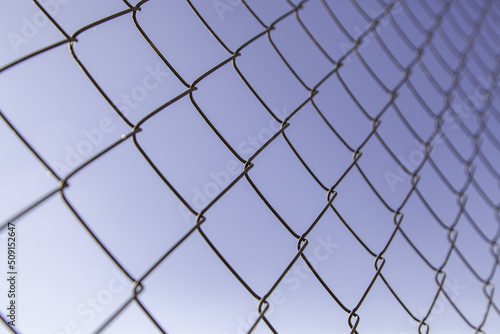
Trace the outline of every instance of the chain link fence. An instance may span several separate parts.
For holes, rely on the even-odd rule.
[[[360,0],[343,1],[309,0],[122,1],[89,3],[73,0],[1,1],[4,42],[0,67],[0,115],[2,119],[2,216],[3,254],[15,254],[18,267],[7,268],[4,295],[0,313],[5,333],[305,333],[496,333],[500,327],[499,267],[500,207],[500,121],[498,80],[500,3],[496,1]],[[14,248],[7,246],[17,236]]]

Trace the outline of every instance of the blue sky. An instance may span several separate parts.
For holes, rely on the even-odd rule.
[[[252,333],[349,333],[354,324],[359,333],[417,333],[422,318],[432,333],[475,333],[475,327],[492,334],[500,324],[500,298],[495,291],[488,306],[491,287],[500,283],[497,271],[499,219],[500,105],[497,91],[499,2],[454,0],[447,8],[444,1],[397,0],[387,14],[385,1],[246,1],[247,5],[236,0],[110,1],[47,0],[39,2],[59,25],[58,29],[32,1],[0,0],[0,123],[2,260],[7,273],[7,221],[16,222],[18,267],[16,332],[25,333],[162,333],[247,333],[263,309],[270,326],[260,320]],[[0,283],[0,314],[5,318],[8,285]],[[143,289],[134,300],[134,281],[140,281]],[[0,324],[0,333],[11,333],[7,326]],[[141,10],[134,13],[128,7],[139,4]],[[196,229],[197,215],[202,212],[201,225]]]

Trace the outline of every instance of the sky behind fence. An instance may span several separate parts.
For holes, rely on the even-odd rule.
[[[0,0],[0,104],[1,256],[6,278],[0,285],[1,333],[290,333],[493,333],[500,325],[500,298],[497,290],[500,225],[500,117],[498,89],[500,3],[496,1],[396,1],[256,0],[88,1],[66,0],[26,1]],[[7,268],[14,253],[16,268]]]

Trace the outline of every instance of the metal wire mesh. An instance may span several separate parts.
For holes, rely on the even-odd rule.
[[[73,59],[129,130],[107,147],[65,172],[50,163],[10,116],[7,107],[0,106],[3,121],[60,185],[27,204],[25,209],[10,213],[10,218],[2,223],[1,230],[6,232],[9,222],[16,222],[57,196],[62,196],[64,203],[95,242],[133,286],[127,300],[99,325],[93,332],[105,332],[133,305],[139,307],[157,332],[170,333],[169,326],[141,297],[148,287],[145,281],[156,274],[160,265],[169,265],[169,259],[195,235],[199,235],[226,268],[257,303],[257,315],[246,331],[265,330],[276,333],[280,330],[267,315],[271,307],[271,296],[302,260],[337,309],[343,312],[344,321],[334,328],[325,328],[325,332],[371,332],[361,328],[364,318],[361,310],[374,292],[374,285],[382,283],[422,334],[433,330],[432,321],[441,297],[452,307],[452,312],[474,333],[485,333],[488,323],[500,317],[500,300],[494,284],[498,282],[500,222],[499,185],[500,119],[497,77],[500,64],[499,33],[500,3],[492,0],[477,1],[377,0],[378,12],[369,11],[370,4],[359,0],[352,0],[341,5],[327,0],[283,1],[283,9],[276,13],[258,12],[264,5],[255,1],[215,1],[208,4],[221,18],[236,9],[247,12],[260,31],[243,43],[230,47],[225,39],[204,14],[207,4],[188,0],[187,5],[216,40],[226,58],[195,79],[184,77],[145,26],[140,13],[155,1],[123,2],[123,10],[99,19],[71,32],[64,28],[42,2],[34,0],[34,4],[65,38],[0,67],[0,76],[43,55],[68,46]],[[107,239],[100,235],[80,212],[79,206],[67,198],[67,191],[76,175],[131,141],[160,183],[169,190],[194,222],[180,238],[162,251],[162,255],[140,275],[133,273],[114,252]],[[85,63],[76,47],[85,34],[95,28],[120,19],[132,20],[137,32],[183,88],[182,92],[166,100],[139,119],[133,119],[110,96],[101,77]],[[237,162],[234,167],[243,169],[198,209],[179,188],[184,180],[169,176],[141,140],[158,115],[167,113],[183,101],[196,108],[198,120],[203,120]],[[284,231],[296,240],[296,252],[288,255],[289,261],[265,293],[258,292],[214,241],[215,236],[205,231],[212,222],[208,216],[220,200],[230,196],[233,188],[244,183],[250,185],[252,195],[257,195]],[[208,80],[222,71],[231,71],[278,126],[246,157],[218,125],[217,113],[197,97],[209,85],[215,85]],[[263,155],[279,140],[283,140],[307,174],[322,190],[325,200],[313,221],[302,221],[298,227],[282,211],[282,204],[274,204],[252,172]],[[335,275],[322,271],[312,254],[307,252],[313,233],[326,214],[333,214],[361,248],[359,252],[371,257],[375,267],[356,303],[346,302]],[[303,97],[285,97],[300,102],[291,112],[281,113],[270,106],[268,97],[278,93],[279,87],[258,82],[240,59],[250,54],[249,63],[260,61],[249,49],[256,43],[265,43],[287,68],[289,78],[304,91]],[[387,255],[397,240],[411,248],[428,271],[425,275],[436,280],[431,302],[416,312],[399,286],[410,281],[403,277],[396,283],[386,269],[395,255]],[[446,287],[452,280],[449,275],[449,263],[455,255],[482,288],[480,317],[473,316],[455,301],[455,295]],[[329,142],[314,151],[304,150],[300,138],[292,132],[300,126],[302,113],[313,113],[352,158],[331,154]],[[389,232],[378,248],[368,234],[359,232],[362,222],[352,219],[339,202],[343,198],[358,210],[374,210],[363,205],[364,198],[373,195],[377,198],[377,210],[384,210],[390,217],[381,223]],[[289,34],[284,23],[295,23],[309,42],[310,52],[318,53],[330,69],[316,75],[303,68],[304,62],[280,46],[277,33]],[[415,243],[410,231],[411,225],[435,227],[446,238],[441,245],[447,254],[438,261],[430,260],[424,246]],[[360,120],[353,130],[345,129],[340,119],[332,117],[338,105],[322,103],[321,97],[333,95],[325,85],[334,80],[352,106],[346,113],[355,114]],[[319,28],[336,30],[344,40],[333,53],[308,16],[313,6],[328,18],[329,26]],[[396,119],[400,125],[394,132],[411,137],[417,146],[413,151],[400,152],[384,134],[383,125]],[[376,160],[385,159],[397,165],[397,171],[382,171],[381,177],[393,188],[397,186],[399,191],[388,197],[373,180]],[[445,206],[446,218],[441,213],[441,204],[433,202],[421,187],[422,181],[447,189],[447,200],[456,200],[456,207]],[[480,240],[490,252],[479,261],[468,260],[465,244],[472,235]],[[332,173],[326,176],[317,172],[315,156],[332,156],[337,166],[332,166]],[[348,7],[365,24],[352,30],[337,7]],[[418,203],[421,215],[410,223],[405,216],[411,201]],[[9,319],[2,309],[1,318],[6,328],[15,333],[23,333],[23,327],[9,325]],[[362,80],[372,80],[378,90],[370,92],[358,85]],[[480,210],[466,200],[471,192],[483,202]],[[343,197],[349,188],[360,186],[358,199]],[[425,61],[430,57],[442,68],[439,74]],[[368,157],[375,146],[386,152],[384,156]],[[398,80],[388,79],[384,72],[399,72]],[[465,139],[472,148],[458,144],[454,135]],[[357,139],[346,138],[348,131],[356,131]],[[364,188],[349,178],[357,174]],[[364,72],[351,72],[355,62]],[[389,41],[383,33],[390,30],[394,35]],[[468,232],[459,233],[460,227],[469,226]],[[368,44],[377,49],[380,55],[367,48]],[[452,170],[464,170],[460,178]],[[422,131],[423,122],[433,125]],[[281,186],[271,182],[265,188]],[[432,242],[432,232],[428,229],[428,239]],[[487,270],[477,269],[486,263]],[[378,300],[382,309],[386,301]],[[415,15],[416,5],[422,11]],[[381,54],[384,62],[376,62]]]

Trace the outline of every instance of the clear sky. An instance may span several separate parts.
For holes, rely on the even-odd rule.
[[[493,0],[400,0],[389,6],[390,0],[271,0],[190,0],[151,1],[39,0],[56,25],[30,0],[0,0],[0,258],[3,275],[8,278],[8,222],[14,222],[16,237],[16,297],[10,298],[7,278],[0,280],[0,314],[6,321],[12,299],[16,306],[15,332],[33,334],[134,333],[247,333],[256,322],[253,333],[350,333],[354,326],[358,333],[383,334],[431,333],[494,333],[500,326],[500,293],[492,287],[500,284],[498,257],[500,253],[500,104],[498,84],[500,2]],[[13,332],[0,322],[0,334]],[[266,319],[255,322],[262,311]]]

